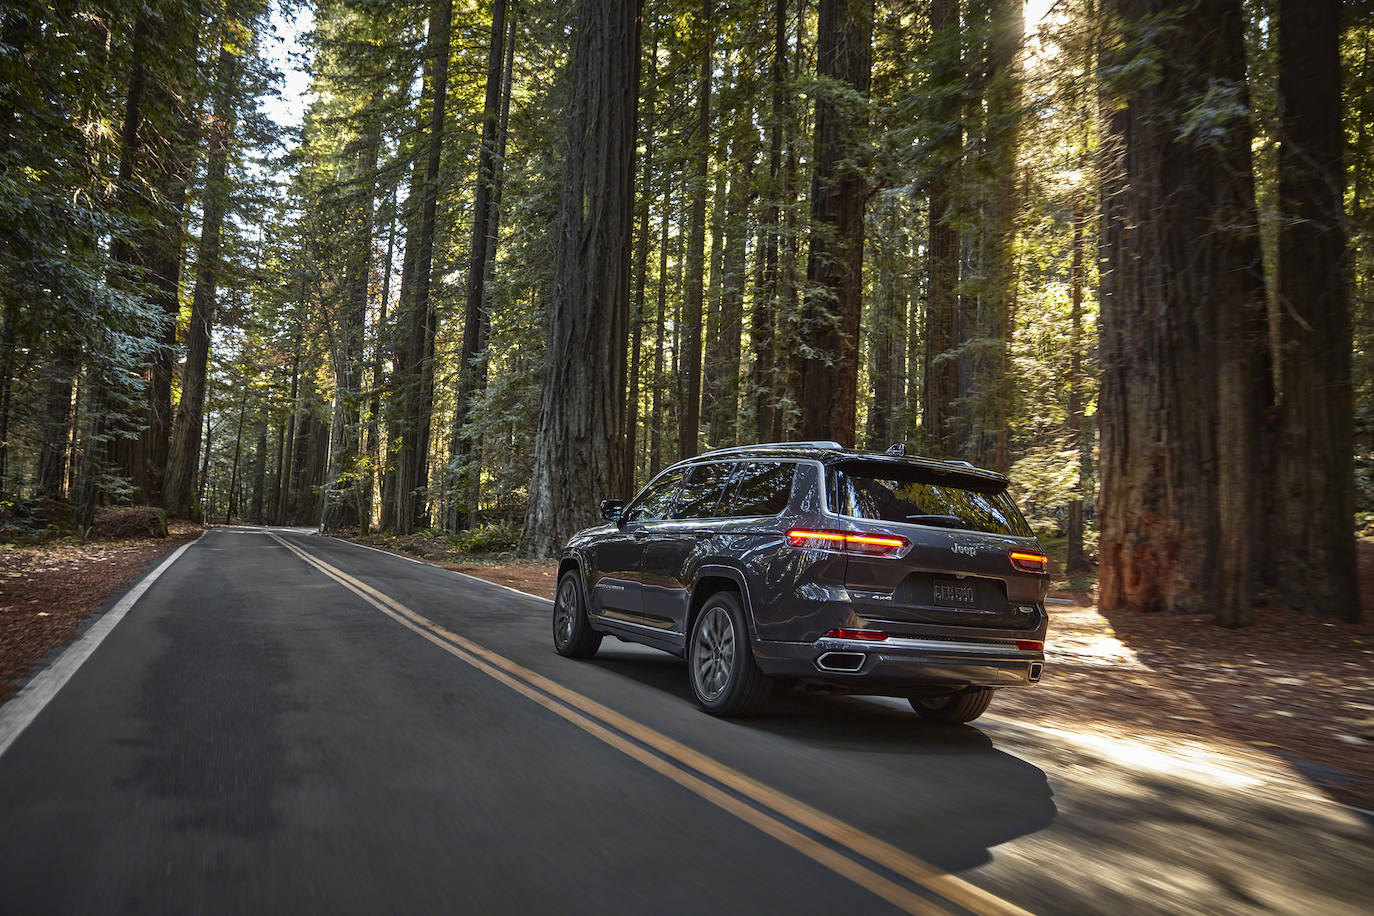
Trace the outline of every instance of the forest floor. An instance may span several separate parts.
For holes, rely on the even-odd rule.
[[[16,692],[35,662],[74,639],[87,618],[142,575],[168,552],[202,534],[201,525],[172,521],[167,538],[131,537],[83,541],[68,539],[24,546],[0,544],[0,703]]]
[[[1374,543],[1359,544],[1364,621],[1358,624],[1326,622],[1261,608],[1252,627],[1231,631],[1214,626],[1207,615],[1101,614],[1083,579],[1054,579],[1045,679],[1037,689],[999,691],[995,713],[1052,729],[1138,739],[1192,749],[1221,746],[1233,753],[1266,753],[1282,757],[1331,797],[1364,810],[1374,809]],[[509,555],[461,553],[440,537],[418,535],[410,538],[373,537],[361,542],[550,599],[556,586],[556,563],[511,559]]]

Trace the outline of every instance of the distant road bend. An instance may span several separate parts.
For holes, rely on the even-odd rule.
[[[1277,767],[1217,756],[1198,759],[1132,743],[1073,735],[990,715],[970,727],[935,728],[917,721],[905,703],[787,694],[756,720],[716,720],[695,709],[680,660],[609,639],[592,662],[564,660],[552,651],[547,601],[377,551],[285,529],[212,528],[161,575],[0,758],[0,913],[861,912],[966,913],[1229,912],[1367,912],[1374,832],[1358,815],[1326,801]]]

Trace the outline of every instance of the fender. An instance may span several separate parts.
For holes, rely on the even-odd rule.
[[[562,577],[565,567],[570,564],[575,567],[584,597],[589,594],[588,585],[586,578],[586,563],[578,548],[566,547],[560,557],[558,579]]]
[[[697,567],[692,578],[691,593],[695,594],[697,584],[703,577],[716,576],[733,580],[740,588],[744,610],[750,629],[752,637],[757,638],[757,633],[752,606],[752,601],[747,576],[741,568],[718,560],[713,560]]]

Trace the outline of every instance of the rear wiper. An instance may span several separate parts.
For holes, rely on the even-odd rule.
[[[905,520],[918,523],[956,528],[961,528],[965,526],[965,522],[960,518],[949,515],[927,514],[906,515]]]

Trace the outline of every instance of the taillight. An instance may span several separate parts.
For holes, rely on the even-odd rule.
[[[906,539],[898,536],[881,535],[839,531],[792,529],[786,535],[788,542],[795,547],[856,554],[875,557],[894,558],[902,556],[909,545]]]
[[[888,634],[882,631],[858,629],[832,629],[824,635],[828,638],[869,641],[882,641],[888,639]]]
[[[1043,651],[1044,645],[1042,641],[1026,640],[1016,640],[1016,649],[1024,651]]]
[[[1044,554],[1028,551],[1011,551],[1009,555],[1012,566],[1019,571],[1028,573],[1045,574],[1048,569],[1048,559]]]

